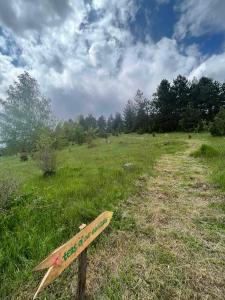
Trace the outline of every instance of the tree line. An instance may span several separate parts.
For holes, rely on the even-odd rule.
[[[188,131],[187,132],[206,130],[210,128],[216,116],[221,109],[225,107],[225,83],[218,82],[206,77],[203,77],[198,80],[193,78],[192,82],[185,77],[180,75],[171,83],[165,79],[162,80],[154,94],[152,99],[146,98],[142,92],[138,90],[133,100],[129,100],[126,105],[124,111],[124,116],[125,132],[137,132],[141,133],[156,132]]]
[[[8,87],[6,100],[0,100],[0,140],[6,147],[8,153],[21,152],[19,153],[31,152],[36,149],[40,137],[47,134],[51,140],[52,147],[58,149],[73,143],[82,144],[86,142],[92,147],[95,136],[101,137],[107,139],[110,134],[115,135],[122,133],[133,133],[131,132],[144,133],[169,132],[175,131],[198,132],[202,130],[210,130],[213,135],[225,135],[225,83],[221,83],[206,77],[190,80],[185,77],[180,75],[170,83],[167,79],[163,79],[151,99],[147,98],[139,89],[133,99],[128,100],[122,113],[118,113],[111,115],[107,118],[102,115],[96,119],[91,113],[87,116],[81,115],[74,120],[63,121],[57,122],[52,115],[50,105],[50,100],[42,95],[37,81],[31,77],[29,73],[25,72],[18,76],[18,80]]]

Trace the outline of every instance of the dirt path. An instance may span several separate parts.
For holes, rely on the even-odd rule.
[[[156,167],[157,176],[149,179],[144,176],[136,183],[141,185],[146,179],[147,189],[143,192],[129,200],[123,207],[124,212],[123,216],[124,224],[128,224],[128,228],[119,230],[110,240],[107,247],[93,261],[90,268],[93,272],[93,276],[88,284],[89,290],[95,291],[95,299],[225,299],[225,254],[224,213],[216,207],[225,199],[214,187],[209,185],[207,181],[207,168],[196,159],[189,155],[200,143],[196,140],[189,140],[187,151],[162,156]],[[96,270],[102,270],[96,277]],[[109,260],[108,251],[112,252]],[[92,282],[95,275],[95,283]]]

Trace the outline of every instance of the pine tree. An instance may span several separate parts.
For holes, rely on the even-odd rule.
[[[129,99],[124,109],[123,113],[124,125],[126,134],[127,133],[133,132],[135,127],[136,119],[135,107],[132,101],[130,100]]]

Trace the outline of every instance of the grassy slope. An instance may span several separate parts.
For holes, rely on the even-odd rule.
[[[111,265],[107,267],[113,271],[100,289],[97,289],[95,299],[108,299],[112,300],[123,299],[151,299],[155,300],[162,299],[224,299],[225,289],[224,271],[225,267],[225,210],[220,208],[224,203],[224,193],[216,189],[214,185],[209,184],[208,179],[213,175],[212,170],[219,167],[219,157],[212,162],[207,159],[203,161],[190,155],[193,150],[198,149],[202,142],[214,143],[215,148],[218,142],[221,146],[222,140],[212,140],[206,135],[197,135],[188,141],[189,147],[185,150],[175,154],[163,155],[156,164],[157,176],[147,180],[147,187],[144,194],[132,197],[124,209],[126,213],[123,218],[129,217],[134,223],[132,230],[115,233],[114,239],[117,243],[117,249],[112,250],[110,254],[119,266],[115,271]],[[90,291],[94,288],[90,282]],[[107,248],[111,248],[110,241]],[[212,169],[207,167],[208,162]]]
[[[223,137],[214,137],[207,135],[203,136],[202,137],[202,141],[206,144],[211,146],[216,150],[217,154],[218,155],[207,155],[202,157],[204,163],[208,164],[209,165],[211,170],[210,175],[211,181],[223,190],[225,190],[225,138]]]
[[[0,275],[1,287],[0,294],[3,299],[20,299],[29,298],[32,294],[40,276],[32,274],[32,268],[52,250],[74,235],[80,223],[89,222],[104,210],[115,210],[119,203],[137,190],[134,183],[138,176],[144,173],[153,175],[153,165],[162,153],[172,153],[182,148],[184,144],[182,135],[174,134],[172,135],[162,135],[155,138],[149,135],[128,135],[110,139],[112,143],[108,144],[99,139],[96,147],[88,149],[86,145],[70,147],[58,153],[59,163],[57,174],[51,178],[43,178],[32,161],[21,163],[17,157],[0,158],[0,175],[4,176],[5,172],[12,172],[22,183],[22,188],[13,207],[9,213],[0,213],[0,233],[1,237],[0,254]],[[127,162],[133,162],[135,167],[131,171],[124,170],[122,166]],[[119,223],[120,217],[119,211],[115,216],[112,227]],[[67,299],[64,295],[62,299]]]

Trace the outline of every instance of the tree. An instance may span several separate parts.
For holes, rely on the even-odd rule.
[[[194,107],[200,110],[201,114],[201,118],[202,120],[206,120],[208,122],[213,120],[215,116],[219,111],[221,105],[223,105],[223,100],[221,96],[221,90],[222,88],[220,83],[211,79],[206,77],[202,77],[197,83],[195,80],[195,82],[191,84],[190,91],[191,102],[192,102]]]
[[[36,153],[36,159],[39,167],[43,173],[44,176],[48,176],[53,175],[56,171],[56,154],[54,148],[54,143],[51,137],[51,136],[46,133],[42,133],[37,143],[36,148],[37,152]]]
[[[112,133],[113,131],[113,125],[114,119],[112,114],[110,114],[109,118],[108,116],[107,125],[107,133]]]
[[[186,109],[190,101],[189,102],[190,94],[190,90],[189,83],[186,77],[180,75],[179,74],[175,80],[174,80],[172,85],[171,88],[171,101],[173,105],[174,109],[174,118],[176,118],[178,122],[181,118],[183,113]]]
[[[127,133],[129,133],[133,131],[135,127],[136,119],[135,107],[132,101],[130,100],[129,99],[124,109],[123,113],[124,125],[126,134]]]
[[[85,132],[83,128],[80,124],[76,124],[74,128],[74,139],[75,143],[77,143],[79,145],[83,144],[85,141]]]
[[[92,114],[89,114],[85,119],[87,129],[93,128],[97,128],[97,122],[95,118]]]
[[[26,72],[18,76],[18,81],[15,81],[13,85],[10,85],[7,91],[7,96],[6,100],[1,100],[0,103],[2,108],[0,114],[0,134],[8,149],[14,152],[21,151],[28,151],[32,150],[42,129],[50,126],[51,122],[50,101],[42,96],[37,81]]]
[[[136,117],[135,120],[135,130],[139,132],[140,133],[148,132],[149,130],[149,121],[150,107],[150,103],[144,95],[142,91],[138,90],[134,98],[135,112]]]
[[[93,128],[89,128],[85,133],[86,138],[86,142],[87,142],[89,148],[93,147],[94,145],[93,141],[96,137],[96,132],[97,130]]]
[[[225,134],[225,108],[221,107],[219,112],[216,116],[211,126],[210,131],[212,135],[217,136],[224,136]]]
[[[115,117],[112,124],[112,133],[113,135],[117,135],[121,133],[122,133],[123,129],[123,122],[121,114],[117,112],[115,115]]]
[[[69,142],[67,137],[66,136],[64,128],[64,123],[60,122],[59,122],[55,128],[54,133],[53,132],[55,140],[54,143],[54,147],[57,149],[61,149],[69,145]]]
[[[191,132],[195,130],[198,126],[200,121],[201,121],[200,116],[201,114],[199,110],[192,107],[194,106],[190,103],[189,103],[181,115],[181,119],[179,123],[180,126],[182,130],[189,132]]]
[[[105,117],[103,115],[99,117],[97,121],[98,133],[100,137],[106,137],[107,124],[106,121]]]
[[[153,102],[154,109],[156,116],[156,131],[166,132],[169,131],[173,131],[177,129],[178,125],[178,121],[176,117],[176,103],[171,91],[171,87],[169,82],[165,79],[163,79],[157,89],[157,92],[152,96],[154,97]]]

